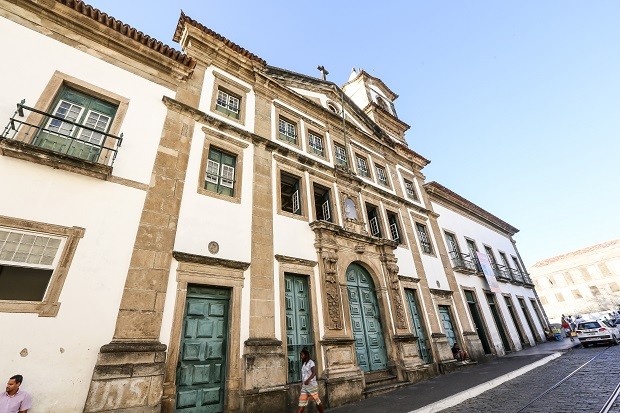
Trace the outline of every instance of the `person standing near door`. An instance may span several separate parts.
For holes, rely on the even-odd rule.
[[[324,413],[324,409],[319,397],[318,388],[318,384],[316,378],[316,365],[310,357],[309,350],[305,347],[301,350],[300,354],[302,362],[302,384],[297,412],[298,413],[303,413],[308,403],[308,399],[312,398],[315,402],[320,413]]]

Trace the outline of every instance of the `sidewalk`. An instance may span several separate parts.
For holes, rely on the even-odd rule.
[[[328,410],[331,413],[383,413],[389,410],[390,413],[427,413],[436,412],[462,402],[513,378],[542,365],[560,356],[566,351],[580,344],[578,340],[571,342],[569,338],[561,341],[549,341],[527,349],[501,357],[496,358],[488,362],[463,368],[453,373],[438,376],[432,379],[401,388],[395,391]]]

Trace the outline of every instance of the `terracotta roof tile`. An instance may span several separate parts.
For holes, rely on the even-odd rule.
[[[101,11],[85,3],[81,0],[56,0],[56,2],[68,7],[87,17],[92,19],[129,38],[171,59],[188,67],[192,68],[197,64],[195,60],[181,52],[144,33]]]
[[[266,65],[266,61],[223,36],[210,29],[181,12],[181,13],[173,39],[176,43],[180,40],[183,30],[183,26],[185,23],[193,26],[207,34],[222,42],[236,52],[249,59],[257,62],[262,65]]]

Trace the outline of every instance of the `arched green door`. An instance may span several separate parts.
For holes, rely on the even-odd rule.
[[[370,275],[364,268],[356,264],[352,264],[348,267],[346,275],[352,327],[354,337],[357,360],[361,369],[366,372],[387,369],[387,357],[384,338],[381,326],[379,310],[374,285]]]

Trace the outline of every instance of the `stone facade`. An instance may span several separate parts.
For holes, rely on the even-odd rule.
[[[569,314],[574,315],[617,310],[620,306],[620,240],[613,240],[604,243],[598,244],[537,262],[531,268],[531,273],[542,303],[549,317],[558,323],[562,314]]]
[[[18,308],[56,318],[63,285],[68,285],[65,305],[75,308],[87,269],[77,270],[73,263],[97,259],[98,247],[113,252],[105,258],[114,269],[106,297],[94,295],[92,303],[103,326],[84,356],[91,363],[78,379],[85,383],[75,403],[63,405],[62,411],[109,412],[171,412],[209,405],[212,411],[260,413],[295,409],[299,385],[297,357],[302,346],[308,346],[316,363],[322,398],[331,407],[356,401],[379,390],[429,378],[461,367],[450,348],[456,342],[478,362],[499,354],[496,337],[484,342],[467,291],[493,289],[478,272],[473,286],[452,262],[441,214],[435,211],[439,197],[477,228],[493,228],[510,238],[517,230],[458,196],[426,184],[422,171],[429,161],[406,145],[405,133],[410,127],[396,116],[394,102],[398,97],[381,80],[360,69],[343,85],[277,68],[182,13],[173,39],[183,48],[181,53],[78,1],[54,0],[39,1],[2,1],[2,20],[52,38],[65,47],[85,51],[89,58],[140,77],[127,84],[153,88],[141,99],[103,88],[84,74],[58,72],[46,87],[31,92],[41,96],[34,112],[49,118],[64,86],[117,106],[108,139],[126,128],[135,133],[125,145],[90,161],[40,145],[40,141],[6,130],[0,140],[0,167],[24,169],[23,180],[52,166],[68,190],[75,189],[77,174],[84,187],[124,188],[115,201],[128,206],[122,213],[127,228],[122,245],[112,237],[85,243],[103,231],[93,222],[69,224],[60,200],[32,209],[16,219],[0,208],[0,225],[54,234],[68,239],[63,262],[54,272],[51,302],[28,307],[0,298],[0,310],[10,315]],[[534,292],[524,273],[505,295],[530,299]],[[524,330],[526,314],[514,322],[504,315],[510,333]],[[97,217],[110,220],[113,213],[104,202],[93,206]],[[140,135],[137,120],[159,125],[158,130]],[[122,157],[138,146],[145,156]],[[35,216],[47,216],[52,223],[29,219]],[[54,367],[70,372],[70,363]],[[515,246],[509,251],[520,262]],[[37,191],[24,186],[26,196]]]

